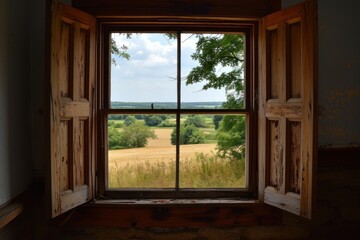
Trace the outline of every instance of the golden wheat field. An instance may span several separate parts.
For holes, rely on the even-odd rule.
[[[109,151],[109,166],[110,168],[115,165],[120,166],[136,164],[148,162],[156,163],[157,162],[166,162],[175,161],[175,146],[171,145],[170,138],[172,129],[166,128],[162,128],[160,129],[154,129],[157,139],[149,139],[147,147],[142,148],[138,148],[117,150],[113,150]],[[207,154],[209,154],[213,151],[215,151],[216,144],[196,144],[192,145],[180,145],[180,159],[189,159],[194,157],[196,152]]]

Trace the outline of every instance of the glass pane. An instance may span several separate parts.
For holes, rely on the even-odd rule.
[[[243,66],[244,60],[244,36],[241,34],[233,34],[215,33],[211,34],[185,33],[181,35],[181,74],[182,78],[181,87],[181,107],[185,109],[213,109],[217,108],[222,109],[235,109],[244,108],[244,70]]]
[[[174,115],[108,115],[108,188],[174,188],[175,184],[175,172],[176,152],[175,145],[171,144],[172,133],[175,129],[176,121]]]
[[[246,140],[245,115],[181,115],[180,142],[180,188],[245,188],[246,184],[245,157],[246,153],[245,138]]]
[[[177,73],[177,45],[176,36],[172,34],[158,33],[111,33],[112,44],[111,57],[112,58],[111,71],[111,87],[110,94],[111,108],[122,109],[136,108],[149,109],[176,108],[177,91],[176,89],[177,85],[176,81]]]

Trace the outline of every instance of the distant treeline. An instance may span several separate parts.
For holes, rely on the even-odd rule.
[[[116,109],[176,109],[177,107],[177,103],[175,102],[111,102],[111,108]],[[221,108],[223,102],[184,102],[182,103],[181,104],[181,108],[186,109],[214,109]]]

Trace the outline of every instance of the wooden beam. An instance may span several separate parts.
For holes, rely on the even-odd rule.
[[[0,209],[0,229],[1,229],[13,220],[18,216],[24,211],[24,204],[21,203],[16,201],[17,202],[11,202]]]
[[[73,6],[82,10],[90,13],[99,18],[105,17],[134,16],[183,16],[196,17],[200,16],[213,17],[225,17],[258,18],[272,12],[280,9],[282,1],[278,0],[265,1],[267,0],[224,0],[220,1],[216,0],[200,0],[196,1],[190,0],[178,0],[174,1],[164,0],[154,0],[150,1],[146,0],[125,0],[121,1],[111,0],[73,0]]]
[[[174,228],[184,227],[189,228],[214,227],[254,226],[265,225],[278,225],[282,223],[281,210],[259,203],[243,203],[234,205],[214,204],[205,205],[189,204],[156,204],[152,205],[130,204],[90,204],[77,208],[66,223],[71,226],[100,226],[113,227],[130,228],[134,227],[139,228],[165,227]],[[63,221],[58,219],[59,223]]]

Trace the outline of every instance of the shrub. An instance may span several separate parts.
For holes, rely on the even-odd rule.
[[[190,125],[186,126],[181,126],[180,129],[179,145],[192,144],[197,144],[204,143],[205,141],[205,137],[203,133],[196,127],[194,125]],[[174,129],[171,134],[171,144],[175,145],[176,143],[176,129]]]
[[[204,118],[198,115],[191,115],[193,116],[188,116],[184,123],[185,126],[192,125],[199,128],[206,128],[207,126],[204,119],[202,119]]]
[[[143,123],[139,121],[137,121],[127,126],[123,127],[122,132],[113,127],[108,127],[109,147],[110,150],[120,149],[133,148],[146,147],[149,138],[155,139],[156,137],[155,132]]]
[[[162,121],[162,119],[161,118],[157,116],[151,116],[153,115],[145,117],[145,119],[144,120],[146,125],[149,126],[158,126]]]
[[[128,126],[136,122],[137,121],[135,117],[133,116],[127,116],[124,121],[124,125],[127,126]]]

